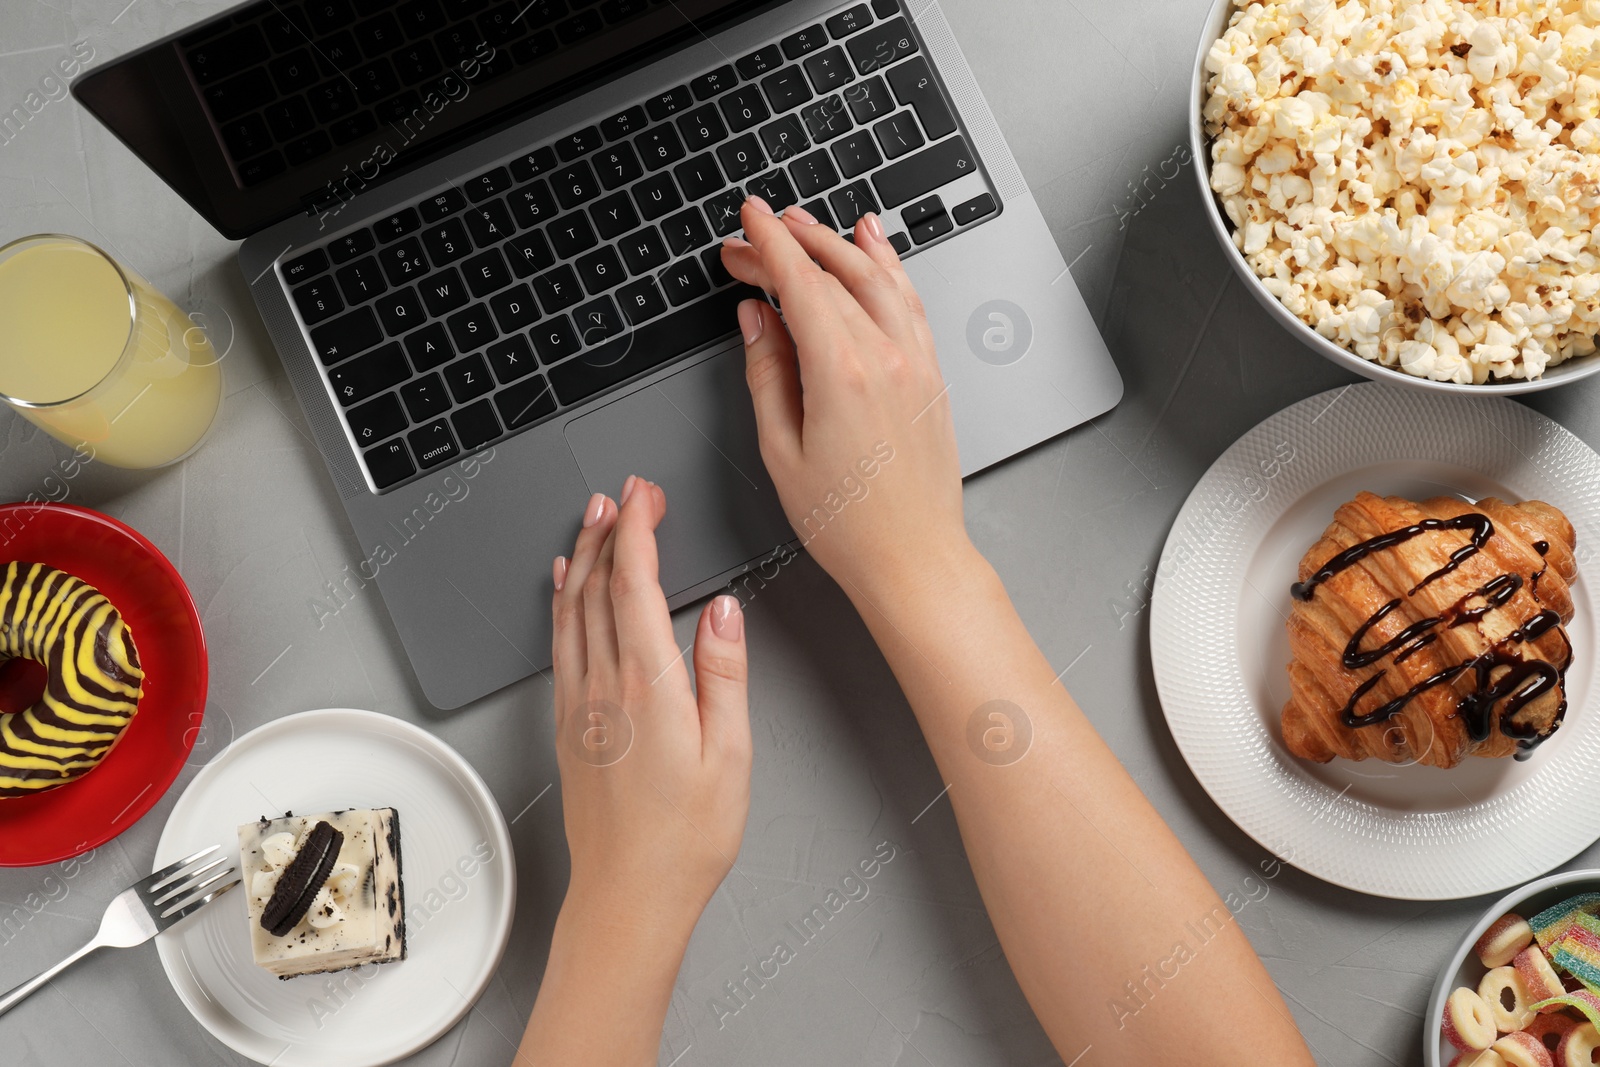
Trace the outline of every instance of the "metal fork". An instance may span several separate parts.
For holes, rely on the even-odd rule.
[[[101,947],[129,947],[141,944],[185,918],[240,882],[233,865],[216,870],[225,860],[219,857],[199,866],[200,861],[219,851],[219,846],[212,846],[159,870],[119,894],[108,906],[95,937],[58,964],[0,996],[0,1016],[80,959]]]

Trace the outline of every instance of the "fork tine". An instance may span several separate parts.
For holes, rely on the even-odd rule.
[[[220,851],[219,846],[212,845],[155,872],[137,884],[143,890],[147,892],[153,892],[164,882],[170,881],[172,877],[185,868],[213,852]]]
[[[240,878],[235,877],[234,879],[191,902],[176,911],[160,916],[158,920],[164,930],[209,903],[241,882]],[[225,874],[217,877],[226,877]]]
[[[227,857],[219,856],[210,862],[191,870],[186,871],[180,876],[171,880],[159,890],[151,893],[151,903],[156,906],[164,906],[180,896],[185,895],[198,884],[201,876],[227,862]]]
[[[225,879],[236,876],[237,872],[235,868],[230,867],[218,872],[209,878],[190,887],[188,891],[180,898],[176,898],[163,905],[158,906],[158,910],[166,913],[187,906],[190,901],[210,887]]]

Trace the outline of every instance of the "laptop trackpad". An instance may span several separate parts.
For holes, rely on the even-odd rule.
[[[658,530],[662,586],[670,597],[771,552],[794,538],[761,459],[750,396],[745,382],[743,351],[735,348],[569,422],[565,434],[589,488],[616,497],[629,473],[660,483],[668,498],[668,512]]]

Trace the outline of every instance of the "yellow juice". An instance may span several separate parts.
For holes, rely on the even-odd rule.
[[[223,390],[218,358],[208,338],[172,301],[94,247],[76,239],[47,235],[16,242],[0,252],[0,392],[21,414],[61,440],[112,466],[141,469],[165,465],[184,457],[200,443],[214,420]]]

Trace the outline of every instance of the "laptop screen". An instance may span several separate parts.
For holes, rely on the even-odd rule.
[[[227,238],[240,239],[298,212],[312,211],[392,178],[465,143],[597,84],[599,80],[683,46],[768,3],[749,0],[263,0],[240,8],[90,72],[74,84],[73,92],[95,116]]]

